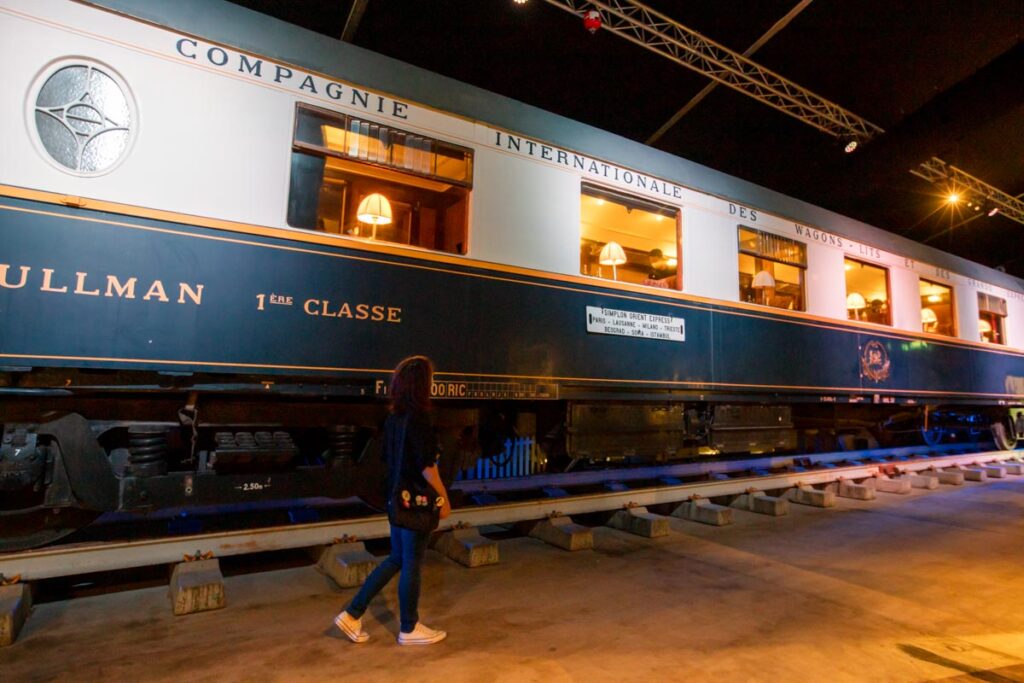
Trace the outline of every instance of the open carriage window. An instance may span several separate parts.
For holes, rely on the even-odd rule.
[[[452,253],[466,254],[468,201],[472,183],[472,150],[367,120],[298,104],[296,115],[287,221],[291,226],[367,239],[407,244]]]
[[[1006,344],[1005,333],[1005,320],[1007,313],[1007,304],[1005,299],[982,293],[978,293],[979,317],[979,336],[981,341],[997,344]]]
[[[580,272],[585,275],[667,289],[681,290],[679,209],[662,205],[584,183],[581,190],[581,221]]]
[[[800,311],[805,310],[804,284],[806,267],[806,245],[797,241],[744,226],[738,226],[739,254],[739,275],[740,299],[747,302]]]
[[[953,299],[953,291],[951,287],[926,280],[920,279],[919,284],[921,308],[922,331],[948,336],[956,336],[956,332]]]
[[[891,325],[891,308],[888,269],[852,259],[846,258],[844,262],[847,295],[846,304],[848,319],[887,325]]]

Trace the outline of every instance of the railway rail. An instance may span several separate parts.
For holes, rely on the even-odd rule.
[[[1014,451],[957,452],[920,455],[920,449],[893,449],[809,456],[811,468],[791,468],[784,472],[765,472],[769,469],[793,463],[794,459],[777,457],[592,473],[589,483],[660,478],[659,485],[601,491],[458,508],[441,524],[440,531],[466,526],[478,527],[538,520],[548,517],[613,511],[635,506],[648,506],[681,502],[692,499],[739,495],[754,489],[767,492],[785,490],[801,485],[822,486],[841,480],[862,480],[884,473],[915,473],[923,470],[1002,462],[1017,457]],[[132,541],[61,545],[0,555],[0,575],[29,581],[179,562],[184,555],[211,553],[217,557],[326,545],[345,538],[369,539],[386,537],[390,530],[385,514],[360,518]],[[463,489],[511,490],[540,487],[539,479],[547,486],[559,483],[558,475],[542,475],[527,482],[470,482]],[[680,482],[672,477],[695,474],[703,466],[703,473],[718,476],[700,481]]]

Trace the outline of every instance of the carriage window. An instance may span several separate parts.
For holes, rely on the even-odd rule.
[[[739,277],[740,297],[742,301],[792,310],[805,310],[804,275],[806,268],[806,246],[800,242],[740,225],[738,229],[739,251]]]
[[[948,336],[956,336],[952,289],[953,288],[922,279],[919,282],[921,307],[922,331]]]
[[[848,319],[887,325],[891,325],[889,286],[887,269],[847,258],[844,261],[847,294],[846,303]]]
[[[468,217],[468,200],[472,183],[472,150],[355,117],[334,113],[299,104],[297,108],[288,207],[288,222],[291,226],[367,239],[406,244],[453,253],[465,254]]]
[[[580,268],[582,274],[608,279],[670,289],[681,289],[678,209],[648,202],[584,183],[581,192],[581,237]]]
[[[983,293],[978,293],[979,311],[979,335],[981,341],[997,344],[1006,344],[1004,333],[1005,328],[1004,321],[1007,314],[1007,305],[1005,300],[1000,298]]]

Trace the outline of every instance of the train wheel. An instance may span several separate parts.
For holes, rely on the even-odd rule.
[[[1018,440],[1014,431],[1008,429],[1005,423],[1001,421],[991,424],[991,431],[996,447],[1002,450],[1014,450],[1018,444]]]
[[[53,509],[35,510],[21,514],[0,517],[3,523],[3,534],[0,538],[0,552],[9,552],[34,548],[46,545],[69,535],[94,521],[102,513],[76,508],[62,508],[55,512]]]
[[[921,436],[926,445],[930,447],[934,447],[940,444],[947,434],[947,430],[942,427],[932,427],[926,428],[922,426],[920,429]]]

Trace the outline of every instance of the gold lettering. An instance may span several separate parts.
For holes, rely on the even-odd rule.
[[[349,304],[347,302],[343,303],[338,313],[338,317],[344,317],[351,318],[353,317],[351,311]]]
[[[84,272],[76,272],[76,287],[73,293],[77,294],[93,296],[99,296],[100,291],[98,288],[94,290],[88,291],[84,290],[85,284],[85,280],[88,274]]]
[[[200,284],[196,286],[196,289],[192,289],[187,283],[179,283],[179,297],[177,301],[180,305],[185,303],[185,297],[186,293],[195,305],[201,305],[201,298],[204,285]]]
[[[384,306],[373,306],[371,310],[372,312],[372,321],[380,321],[384,320],[385,314],[384,310]]]
[[[389,307],[387,310],[387,322],[392,323],[400,323],[401,308],[393,307]]]
[[[40,289],[43,291],[61,293],[67,293],[67,286],[59,288],[52,288],[52,277],[55,270],[44,268],[42,271],[44,276],[42,285]]]
[[[143,299],[148,300],[154,296],[163,302],[168,302],[169,300],[165,292],[164,286],[160,280],[154,280],[150,288],[144,296]]]
[[[322,315],[326,317],[337,317],[337,313],[330,313],[328,310],[329,300],[324,300],[322,304]]]
[[[111,297],[115,295],[122,298],[135,299],[135,285],[138,279],[132,276],[123,284],[119,281],[117,277],[113,275],[107,275],[107,286],[105,294],[106,297]]]
[[[0,264],[0,286],[12,289],[24,287],[27,281],[27,276],[30,270],[30,267],[24,266],[20,266],[21,275],[19,284],[13,285],[7,281],[7,276],[9,265],[7,264]]]
[[[367,319],[369,316],[369,309],[368,305],[364,304],[357,304],[356,307],[356,319],[363,320]]]
[[[314,306],[320,303],[319,300],[314,299],[310,299],[305,302],[304,307],[305,312],[309,315],[315,316],[319,316],[319,311],[309,309],[312,303]]]

